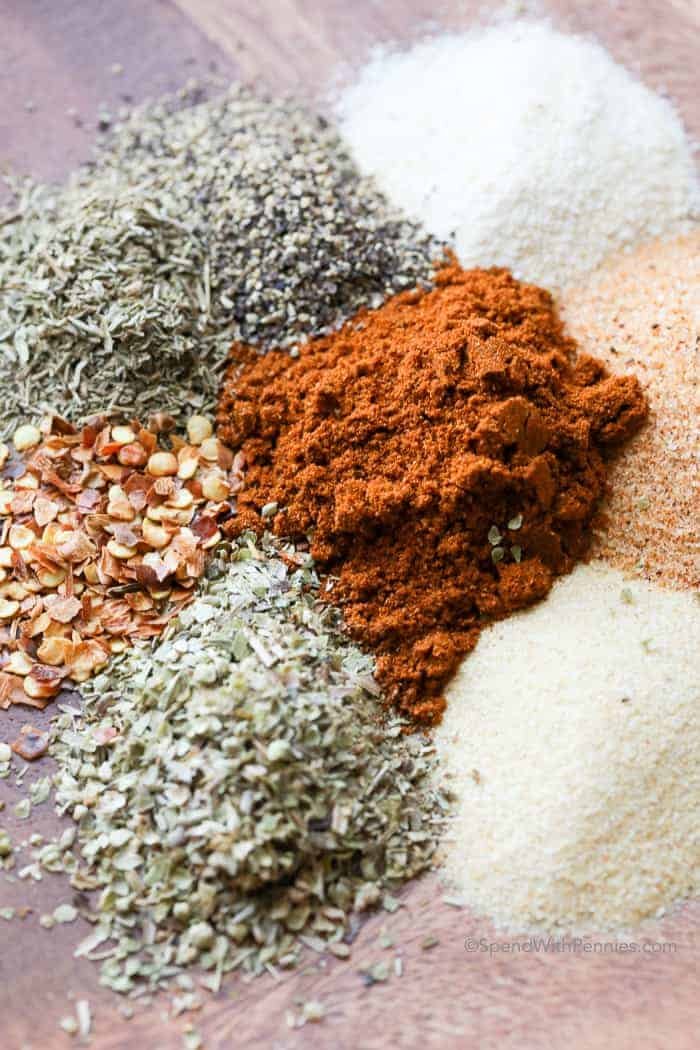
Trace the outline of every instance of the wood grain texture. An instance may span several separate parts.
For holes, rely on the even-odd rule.
[[[159,0],[121,0],[117,3],[89,0],[0,0],[0,170],[31,174],[42,179],[58,179],[89,157],[97,133],[98,113],[102,108],[116,116],[121,106],[174,91],[191,78],[216,73],[229,77],[236,76],[236,64],[170,3]],[[116,64],[124,68],[120,74],[112,70]]]
[[[696,1050],[700,973],[700,901],[645,929],[650,940],[675,943],[676,950],[652,953],[466,952],[465,938],[494,940],[489,923],[445,905],[435,875],[410,885],[399,913],[368,918],[346,963],[310,955],[308,971],[248,983],[232,978],[194,1019],[208,1049],[250,1047],[386,1050],[395,1048],[520,1050]],[[57,178],[88,156],[100,102],[115,111],[125,95],[136,101],[177,87],[189,77],[215,70],[322,100],[332,78],[349,75],[376,41],[408,41],[421,35],[428,25],[469,26],[485,5],[468,0],[205,0],[59,0],[0,0],[0,164],[43,177]],[[39,927],[38,917],[71,897],[64,880],[46,876],[42,882],[0,880],[0,906],[33,907],[26,919],[0,923],[0,1050],[52,1050],[72,1045],[56,1024],[79,997],[89,999],[95,1016],[93,1046],[99,1050],[177,1050],[187,1018],[164,1017],[165,1001],[140,1010],[128,1024],[117,1011],[121,1001],[100,987],[95,965],[71,958],[75,945],[88,930],[83,921],[48,932]],[[700,7],[697,0],[560,0],[546,8],[559,26],[597,35],[616,56],[653,86],[669,91],[694,135],[700,138]],[[17,822],[11,807],[20,795],[12,782],[0,781],[1,823],[17,841],[33,832],[51,836],[61,827],[48,804],[37,808],[30,822]],[[320,999],[329,1011],[323,1023],[292,1031],[286,1024],[287,1010],[299,1015],[299,1000]],[[359,970],[400,953],[405,975],[367,988]],[[51,714],[14,710],[0,722],[0,739],[12,739],[25,720],[43,725]],[[377,939],[383,928],[394,937],[396,948],[383,948]],[[79,127],[65,114],[74,106],[85,120]],[[428,934],[440,942],[428,951],[421,947]],[[44,762],[28,774],[31,779],[48,771]],[[125,67],[118,77],[110,71],[114,61]],[[31,114],[23,109],[28,100],[37,106]]]

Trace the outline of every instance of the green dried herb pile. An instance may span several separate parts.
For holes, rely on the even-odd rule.
[[[83,719],[66,712],[59,718],[52,753],[58,761],[56,804],[78,822],[77,857],[69,863],[75,888],[99,891],[95,912],[96,926],[80,954],[100,951],[104,983],[121,993],[164,984],[194,962],[213,972],[214,984],[229,969],[253,972],[296,963],[302,945],[344,954],[349,912],[380,903],[384,895],[429,865],[448,804],[430,784],[433,748],[419,735],[406,736],[398,719],[380,724],[371,662],[339,633],[336,611],[317,600],[317,580],[310,558],[266,539],[258,546],[249,534],[214,558],[201,593],[153,646],[132,649],[84,687],[86,705]]]

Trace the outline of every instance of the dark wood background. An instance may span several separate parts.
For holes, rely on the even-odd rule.
[[[49,876],[41,882],[0,880],[0,906],[32,907],[25,920],[0,921],[0,1047],[5,1050],[47,1050],[72,1044],[56,1025],[79,997],[89,999],[94,1017],[93,1046],[103,1050],[180,1048],[184,1026],[193,1020],[208,1047],[343,1048],[482,1048],[486,1050],[697,1050],[700,991],[700,904],[693,903],[644,931],[651,940],[674,942],[675,951],[617,954],[467,953],[466,937],[495,939],[488,923],[445,905],[435,876],[411,885],[397,914],[373,916],[365,925],[347,962],[310,957],[311,967],[278,983],[265,977],[249,985],[232,978],[199,1014],[170,1019],[165,999],[141,1010],[128,1022],[119,1015],[121,1000],[99,987],[97,967],[71,957],[75,945],[85,932],[83,922],[43,931],[38,916],[70,898],[69,886]],[[294,91],[322,105],[328,81],[348,75],[377,41],[415,39],[428,25],[465,26],[492,4],[423,0],[77,0],[0,0],[0,168],[58,179],[90,155],[100,107],[116,113],[119,106],[176,89],[189,78],[213,74],[259,81],[274,89]],[[552,0],[542,6],[561,27],[595,34],[617,58],[674,99],[691,133],[700,138],[700,5],[693,0]],[[58,825],[49,803],[37,808],[30,822],[16,822],[11,807],[19,796],[10,783],[0,781],[0,822],[17,841],[33,832],[54,834]],[[358,971],[400,951],[405,975],[367,988]],[[323,1023],[291,1030],[285,1013],[299,1014],[299,1000],[320,999],[328,1011]],[[12,740],[22,722],[47,720],[16,709],[0,715],[0,740]],[[396,949],[383,949],[377,938],[384,927],[394,937]],[[420,946],[429,935],[440,942],[428,951]],[[49,767],[43,762],[30,776],[43,775]]]

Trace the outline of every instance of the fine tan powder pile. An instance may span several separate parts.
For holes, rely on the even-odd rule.
[[[455,819],[445,846],[445,874],[475,910],[514,930],[541,927],[586,932],[628,929],[700,888],[700,682],[700,604],[693,594],[664,590],[598,563],[580,567],[557,583],[544,603],[488,628],[448,689],[446,712],[434,738],[451,787],[458,793]]]
[[[613,373],[636,373],[647,395],[651,410],[649,424],[621,451],[610,473],[611,495],[593,545],[593,553],[622,568],[634,570],[666,586],[693,587],[700,585],[700,229],[690,236],[650,244],[630,255],[618,256],[584,284],[565,293],[559,305],[570,334],[580,342],[582,349],[602,359]]]

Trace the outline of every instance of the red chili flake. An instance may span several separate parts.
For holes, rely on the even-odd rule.
[[[11,744],[11,750],[27,761],[33,761],[40,758],[47,752],[49,744],[49,735],[30,725],[26,725],[21,728],[19,737]]]

